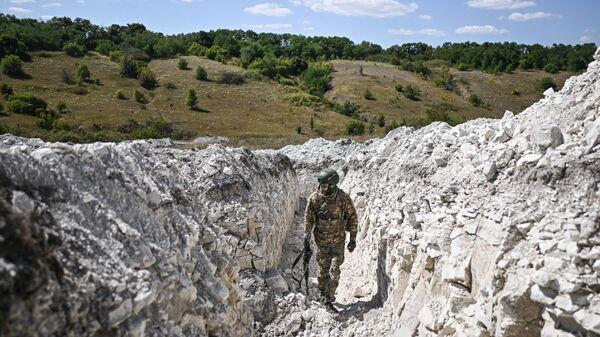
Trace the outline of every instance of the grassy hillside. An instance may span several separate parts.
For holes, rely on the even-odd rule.
[[[194,56],[185,57],[189,64],[189,70],[178,70],[177,59],[153,60],[148,64],[159,80],[159,87],[150,91],[142,88],[138,80],[120,77],[118,64],[99,54],[92,53],[82,58],[73,58],[57,52],[34,54],[32,62],[25,63],[24,70],[31,78],[15,79],[0,74],[0,83],[6,83],[14,88],[15,93],[29,92],[41,97],[54,109],[59,101],[66,102],[66,113],[61,115],[62,130],[47,131],[36,127],[37,117],[12,113],[0,117],[0,121],[17,134],[53,140],[85,139],[114,140],[132,138],[129,134],[122,132],[133,120],[141,124],[157,116],[162,116],[187,137],[214,135],[230,137],[233,145],[256,147],[278,147],[286,144],[303,142],[312,137],[338,138],[346,135],[345,127],[350,118],[328,109],[315,110],[307,107],[296,107],[284,99],[289,90],[298,90],[267,79],[249,75],[241,68]],[[540,71],[524,72],[518,71],[512,74],[493,75],[475,71],[450,70],[455,77],[456,87],[452,92],[435,86],[430,77],[426,79],[388,64],[362,61],[333,61],[332,88],[325,97],[335,102],[354,101],[360,104],[363,115],[383,114],[388,122],[392,120],[411,122],[420,118],[429,107],[442,103],[452,105],[452,116],[461,119],[501,116],[506,108],[517,113],[542,96],[536,86],[540,79],[548,74]],[[64,83],[61,74],[66,71],[75,77],[77,68],[81,64],[87,65],[91,72],[91,79],[99,79],[99,84],[87,83],[81,85]],[[221,84],[217,81],[221,74],[228,71],[246,74],[246,83],[242,85]],[[394,89],[396,83],[418,87],[421,91],[420,100],[410,100]],[[189,88],[193,88],[198,92],[200,111],[192,111],[185,106],[185,97]],[[465,100],[473,92],[490,105],[489,109],[474,107]],[[196,81],[193,71],[200,64],[208,70],[209,81]],[[133,93],[137,88],[149,98],[149,104],[138,104],[133,98]],[[373,132],[357,138],[362,139],[385,134],[385,128],[375,127]],[[560,73],[551,75],[560,86],[572,73]],[[119,88],[125,93],[126,99],[117,99],[116,92]],[[374,99],[363,98],[366,89],[372,92]],[[430,67],[435,71],[439,70],[439,64],[431,63]],[[314,120],[314,131],[310,130],[311,116]],[[6,98],[0,98],[0,103],[7,107]],[[512,94],[514,88],[520,92],[519,97]],[[173,84],[175,88],[167,89],[167,83]],[[301,134],[297,133],[296,127],[301,127]]]

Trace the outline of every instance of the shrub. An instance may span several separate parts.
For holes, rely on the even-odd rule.
[[[486,105],[480,97],[475,94],[471,94],[467,99],[468,102],[473,106],[478,107],[482,107]]]
[[[36,116],[38,115],[38,110],[45,110],[47,107],[47,102],[40,98],[31,94],[25,93],[27,94],[17,94],[12,96],[9,100],[9,110],[14,113]]]
[[[370,124],[369,122],[368,129],[369,134],[373,134],[375,130],[375,126],[374,123],[371,122]]]
[[[56,110],[61,113],[64,113],[66,110],[67,106],[65,102],[61,100],[62,101],[58,101],[56,105]]]
[[[99,86],[100,84],[101,86],[101,82],[100,78],[96,78],[93,82],[94,84]]]
[[[277,58],[272,54],[268,54],[263,57],[255,59],[249,66],[248,68],[257,70],[261,75],[271,78],[274,78],[277,74]]]
[[[111,61],[116,62],[120,60],[122,58],[123,54],[122,52],[118,50],[114,50],[114,51],[109,52],[109,57]]]
[[[192,55],[196,55],[199,56],[204,55],[205,51],[206,53],[206,48],[196,42],[193,42],[188,49],[188,53]]]
[[[342,104],[343,105],[338,105],[338,106],[335,111],[343,115],[353,117],[351,116],[356,116],[358,115],[359,105],[355,102],[347,101]]]
[[[414,87],[410,85],[408,85],[405,89],[404,93],[405,97],[406,97],[412,100],[419,100],[420,93],[420,89],[417,87],[416,86]]]
[[[81,86],[76,86],[71,89],[71,91],[72,93],[78,95],[86,95],[88,92],[86,88]]]
[[[196,91],[192,88],[191,87],[188,91],[185,104],[186,104],[187,107],[192,110],[196,110],[198,108],[197,103],[198,105],[198,97]]]
[[[385,125],[385,118],[383,114],[379,114],[377,118],[377,125],[380,127],[384,127]]]
[[[150,69],[146,67],[147,68],[143,68],[139,74],[140,85],[146,89],[151,90],[155,88],[158,84],[158,82],[154,74]]]
[[[356,120],[350,120],[346,125],[346,131],[347,135],[360,135],[364,134],[365,130],[365,125],[363,122]]]
[[[369,89],[366,89],[363,94],[363,97],[368,100],[375,100],[375,99],[373,95],[370,91]]]
[[[22,77],[24,74],[23,68],[22,70],[23,63],[19,57],[15,55],[10,55],[5,57],[2,61],[0,66],[2,69],[2,73],[10,77]]]
[[[183,58],[179,58],[178,61],[177,65],[178,69],[183,70],[187,70],[188,68],[188,61]]]
[[[395,90],[398,92],[403,92],[404,90],[404,88],[402,84],[398,83],[395,86]]]
[[[0,85],[0,95],[1,93],[4,97],[4,98],[8,100],[13,94],[14,93],[13,88],[9,85],[5,83],[4,83]]]
[[[55,123],[59,116],[58,115],[55,111],[51,110],[42,109],[38,109],[38,116],[41,120],[37,121],[37,126],[43,129],[50,130],[54,128]]]
[[[435,77],[433,81],[435,85],[444,89],[450,91],[454,90],[455,86],[455,82],[454,77],[451,73],[448,67],[444,66],[443,66],[441,70],[441,72],[439,76]]]
[[[550,88],[552,88],[555,90],[557,90],[557,86],[552,77],[545,77],[544,78],[543,77],[538,85],[538,89],[543,92]]]
[[[86,51],[84,47],[76,43],[72,42],[67,44],[63,47],[63,51],[68,55],[74,57],[82,57],[84,56]]]
[[[168,83],[165,83],[165,87],[168,89],[172,90],[177,88],[177,87],[174,83],[170,82],[166,82]]]
[[[313,131],[314,129],[314,120],[313,116],[311,116],[310,121],[310,130]]]
[[[61,80],[65,83],[69,85],[71,85],[75,83],[75,82],[72,75],[67,71],[63,69],[61,72]]]
[[[302,76],[303,81],[305,86],[310,93],[317,96],[322,97],[326,91],[330,89],[330,82],[331,80],[330,75],[333,70],[332,64],[321,62],[319,62],[308,67],[304,72]]]
[[[195,75],[196,79],[201,81],[205,81],[208,79],[208,75],[206,70],[203,66],[199,65],[196,69],[195,71]]]
[[[86,65],[80,65],[77,70],[77,75],[80,82],[87,82],[90,80],[91,74],[90,70],[89,69]]]
[[[116,97],[117,99],[121,99],[122,100],[127,99],[122,89],[118,89],[116,92]]]
[[[245,79],[244,78],[241,74],[234,72],[224,72],[223,74],[222,72],[220,79],[220,83],[234,85],[241,85],[245,83]]]
[[[121,59],[121,65],[120,63],[121,68],[120,72],[122,76],[128,77],[131,78],[137,78],[139,73],[138,65],[137,61],[127,56],[126,56]]]
[[[0,135],[3,134],[9,133],[10,131],[9,127],[2,123],[0,123]]]
[[[115,46],[113,42],[109,40],[101,40],[103,41],[99,41],[97,45],[95,50],[100,53],[104,55],[109,56],[111,52],[115,49]]]
[[[544,67],[544,71],[548,73],[557,73],[560,69],[560,67],[555,63],[552,62],[545,65],[547,66]]]
[[[135,101],[141,104],[147,104],[149,101],[147,97],[140,91],[136,89],[134,91],[134,97]]]
[[[511,95],[519,96],[521,95],[520,91],[516,89],[513,89],[511,93],[513,94]]]
[[[393,130],[404,125],[399,124],[396,120],[392,120],[385,128],[386,133],[388,133]]]
[[[456,125],[459,123],[450,116],[450,112],[454,111],[454,107],[448,104],[439,104],[434,106],[427,109],[424,115],[424,121],[426,125],[439,121],[448,123],[450,125]]]
[[[295,129],[296,133],[301,134],[302,132],[302,128],[299,126],[298,125]]]
[[[465,71],[469,70],[468,66],[463,63],[459,63],[458,65],[457,63],[456,69],[460,71]]]

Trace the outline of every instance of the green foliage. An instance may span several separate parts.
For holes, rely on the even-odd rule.
[[[375,130],[375,127],[374,122],[373,124],[372,122],[368,124],[368,130],[369,134],[373,134]]]
[[[95,50],[100,53],[106,56],[109,56],[111,52],[115,50],[116,48],[114,44],[111,40],[102,40],[97,43]]]
[[[205,54],[206,52],[206,48],[198,43],[197,42],[193,42],[189,47],[188,49],[188,53],[191,55],[201,56]]]
[[[192,110],[196,110],[198,107],[198,97],[196,92],[193,88],[189,88],[188,91],[185,103],[188,108]]]
[[[392,120],[385,128],[385,132],[388,133],[393,130],[401,126],[403,126],[406,124],[404,123],[399,124],[396,120]]]
[[[149,103],[149,99],[140,91],[136,89],[135,89],[133,94],[135,101],[141,104],[145,104]]]
[[[2,123],[0,123],[0,135],[3,134],[9,133],[11,132],[8,126]]]
[[[109,56],[110,60],[114,62],[118,62],[123,56],[123,54],[122,52],[118,50],[114,50],[109,52]]]
[[[56,109],[59,113],[63,113],[66,112],[67,106],[65,102],[61,100],[59,101],[58,101],[56,105]]]
[[[117,99],[123,100],[127,99],[125,95],[123,90],[122,89],[118,89],[115,94]]]
[[[19,57],[15,55],[7,55],[2,61],[0,65],[3,74],[14,78],[23,77],[25,73],[22,68],[23,63]]]
[[[377,117],[377,125],[380,127],[384,127],[385,125],[385,118],[383,114],[379,114]]]
[[[303,82],[309,93],[317,96],[322,97],[327,90],[329,90],[331,78],[330,75],[333,70],[333,66],[329,63],[322,62],[318,62],[309,66],[302,75]]]
[[[183,70],[187,70],[188,68],[188,62],[187,60],[183,58],[179,58],[177,64],[178,69]]]
[[[295,76],[300,74],[308,68],[308,63],[300,57],[282,57],[277,60],[276,69],[276,73],[281,76]]]
[[[137,61],[132,58],[128,56],[124,56],[121,60],[120,65],[120,72],[122,76],[132,78],[137,78],[139,73],[138,65]]]
[[[174,83],[170,82],[166,82],[165,84],[165,88],[172,90],[177,88],[177,87]]]
[[[351,117],[357,117],[360,106],[355,102],[349,101],[347,101],[342,104],[337,106],[336,111],[337,112],[343,115]]]
[[[272,54],[268,54],[263,57],[256,59],[250,64],[248,68],[256,70],[262,75],[270,78],[274,78],[277,74],[277,68],[276,70],[277,62],[277,58]]]
[[[451,91],[455,89],[455,81],[454,77],[447,66],[443,66],[439,75],[435,77],[433,81],[435,85],[449,91]]]
[[[402,84],[398,83],[396,84],[395,85],[395,89],[396,91],[401,93],[402,92],[404,91],[404,86]]]
[[[14,93],[14,92],[13,88],[9,85],[5,83],[4,83],[0,85],[0,95],[1,93],[3,97],[8,100]]]
[[[214,46],[206,50],[206,57],[212,60],[216,60],[219,61],[227,59],[229,56],[229,51],[225,49],[218,46]]]
[[[37,113],[40,119],[37,123],[37,126],[43,129],[50,130],[54,129],[55,123],[59,117],[58,113],[52,110],[42,109],[38,109]]]
[[[542,78],[538,85],[538,89],[543,92],[550,88],[552,88],[555,90],[557,90],[557,86],[553,78],[549,77],[546,77]]]
[[[302,134],[302,128],[299,126],[298,125],[295,129],[296,133],[298,134]]]
[[[23,60],[27,60],[31,57],[27,53],[27,49],[26,45],[15,36],[10,34],[2,34],[0,37],[0,59],[6,56],[11,55],[15,55]]]
[[[472,106],[476,107],[487,108],[485,109],[489,108],[489,105],[483,101],[480,97],[475,94],[471,94],[467,99],[467,100]]]
[[[208,75],[206,70],[203,66],[199,65],[196,69],[195,72],[195,76],[197,80],[203,81],[207,81],[208,79]]]
[[[219,82],[223,84],[236,85],[241,85],[245,83],[245,81],[244,77],[240,74],[236,72],[232,72],[228,71],[221,74],[219,81]]]
[[[419,100],[420,93],[420,89],[418,87],[409,85],[405,88],[404,92],[404,96],[412,100]]]
[[[69,42],[71,43],[68,43],[64,46],[63,51],[68,55],[72,57],[82,57],[85,55],[86,51],[85,47],[74,42]]]
[[[66,84],[70,85],[75,84],[75,80],[73,79],[73,75],[66,70],[64,68],[61,72],[61,80]]]
[[[46,101],[32,94],[25,93],[23,94],[16,94],[10,97],[9,102],[9,110],[14,113],[36,116],[38,115],[38,110],[46,110],[48,105]]]
[[[90,80],[91,74],[90,70],[89,69],[86,65],[80,65],[77,70],[77,75],[80,82],[87,82]]]
[[[372,93],[371,93],[369,89],[366,89],[363,94],[363,97],[368,100],[375,100],[375,98]]]
[[[405,62],[401,62],[400,67],[403,70],[413,72],[419,75],[424,78],[428,77],[433,72],[421,61],[414,62],[404,61]]]
[[[516,89],[513,89],[511,93],[512,95],[519,96],[521,95],[520,91]]]
[[[452,126],[459,124],[459,122],[450,115],[455,110],[453,106],[449,104],[441,103],[443,104],[438,104],[428,108],[424,114],[423,120],[426,125],[430,124],[434,122],[445,122]]]
[[[310,130],[313,131],[314,131],[315,124],[314,123],[314,118],[315,117],[311,116],[310,121]]]
[[[363,122],[356,120],[351,120],[347,122],[346,127],[346,134],[349,135],[360,135],[364,134],[365,130],[365,125]]]
[[[4,105],[0,102],[0,115],[4,115],[4,111],[5,113],[4,109],[5,109]]]
[[[544,70],[545,72],[550,73],[557,73],[560,69],[560,67],[555,63],[549,63],[545,65]]]
[[[140,85],[146,89],[151,90],[155,88],[158,84],[158,82],[154,73],[147,66],[140,71],[139,76]]]

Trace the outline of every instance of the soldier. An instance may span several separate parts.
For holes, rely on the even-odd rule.
[[[341,264],[344,260],[344,247],[347,230],[350,234],[350,240],[347,246],[348,251],[352,252],[356,246],[357,222],[357,215],[352,201],[348,194],[337,187],[339,176],[334,169],[325,169],[318,174],[319,188],[309,197],[305,213],[305,251],[310,251],[310,238],[312,233],[317,247],[317,260],[319,267],[318,286],[325,304],[330,310],[337,311],[332,304],[335,300],[335,292],[339,282]]]

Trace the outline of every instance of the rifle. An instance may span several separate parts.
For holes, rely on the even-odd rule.
[[[304,257],[303,262],[303,277],[305,281],[306,295],[309,296],[309,291],[308,287],[309,283],[309,266],[310,260],[312,256],[312,251],[309,246],[305,246],[303,250],[300,253],[295,259],[292,266],[292,271],[293,271],[295,267],[298,263],[302,257]],[[302,277],[296,278],[292,272],[292,278],[298,282],[298,286],[301,291]]]

